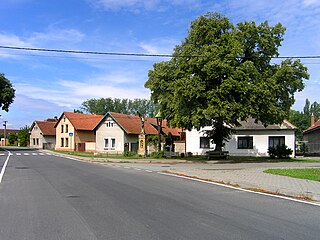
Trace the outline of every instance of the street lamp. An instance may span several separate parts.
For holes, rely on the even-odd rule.
[[[3,125],[4,127],[4,146],[6,146],[6,138],[7,138],[6,134],[6,130],[7,124],[8,121],[4,121]]]
[[[158,131],[158,152],[162,151],[161,150],[161,135],[162,123],[162,119],[160,111],[159,111],[156,116],[157,125]]]

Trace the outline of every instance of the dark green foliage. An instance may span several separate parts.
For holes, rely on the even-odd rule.
[[[18,140],[18,135],[16,134],[9,134],[7,138],[8,138],[8,141],[10,145],[11,145],[15,144]]]
[[[19,133],[18,136],[20,142],[20,146],[28,146],[29,144],[29,137],[30,127],[26,125],[25,127],[21,128]]]
[[[137,156],[137,153],[128,151],[129,152],[124,152],[123,155],[125,157],[130,157]]]
[[[154,117],[158,111],[158,106],[152,101],[145,99],[133,99],[135,100],[127,99],[122,99],[114,98],[116,99],[108,98],[101,98],[99,99],[91,99],[87,100],[81,104],[80,110],[74,110],[76,111],[102,115],[106,114],[108,112],[114,112],[133,115],[136,115],[138,110],[142,116],[150,117]]]
[[[304,88],[303,80],[309,78],[307,68],[303,66],[299,60],[285,60],[279,64],[271,63],[272,57],[279,55],[278,49],[281,45],[285,29],[280,23],[274,26],[269,26],[268,21],[256,26],[255,22],[246,22],[233,25],[229,19],[217,13],[208,13],[192,22],[188,35],[184,41],[174,49],[173,58],[168,61],[154,64],[153,69],[149,73],[145,86],[151,90],[151,98],[159,103],[161,113],[169,122],[172,126],[182,127],[189,130],[194,127],[198,129],[209,125],[214,126],[212,136],[216,133],[223,132],[224,123],[228,125],[237,125],[239,120],[243,120],[252,117],[266,125],[280,123],[284,120],[294,102],[294,93]],[[224,133],[214,140],[217,146],[216,150],[221,151]]]
[[[292,155],[293,150],[289,148],[285,145],[278,145],[275,147],[270,147],[268,150],[268,152],[271,158],[278,158],[282,159],[286,158],[290,158],[291,153]]]
[[[5,76],[4,74],[0,73],[0,106],[4,111],[8,112],[10,104],[13,102],[15,95],[15,90],[10,82]]]
[[[164,151],[159,151],[161,152],[155,152],[151,153],[149,157],[152,158],[163,158],[164,156]]]
[[[291,123],[297,127],[296,136],[299,141],[303,139],[303,131],[310,127],[311,125],[311,118],[312,114],[315,118],[315,120],[320,120],[320,104],[315,101],[311,105],[309,100],[307,98],[306,101],[303,111],[290,110],[287,118]]]

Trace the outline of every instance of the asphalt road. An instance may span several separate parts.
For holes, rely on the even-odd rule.
[[[320,233],[320,207],[254,194],[239,191],[203,183],[162,175],[157,172],[149,172],[137,169],[129,169],[86,163],[49,155],[41,155],[38,151],[10,150],[12,154],[0,187],[0,240],[18,240],[89,239],[137,239],[141,240],[162,239],[288,239],[319,239]],[[1,156],[2,163],[5,156]]]

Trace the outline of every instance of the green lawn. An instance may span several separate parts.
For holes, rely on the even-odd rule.
[[[270,169],[263,171],[266,173],[274,174],[278,175],[289,176],[289,177],[305,179],[309,180],[320,181],[320,168],[306,168],[302,169]]]

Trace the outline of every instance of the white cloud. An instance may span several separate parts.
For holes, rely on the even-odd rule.
[[[58,45],[75,44],[80,42],[85,38],[85,34],[77,30],[73,29],[49,29],[48,31],[44,32],[35,32],[28,38],[28,42],[32,43],[33,45],[42,46],[46,46],[54,44]]]
[[[140,48],[142,48],[146,53],[151,54],[170,54],[173,52],[173,48],[178,44],[179,44],[179,41],[175,39],[165,38],[161,38],[163,39],[154,39],[150,41],[145,41],[141,42],[138,44]]]

